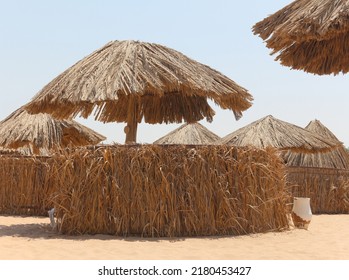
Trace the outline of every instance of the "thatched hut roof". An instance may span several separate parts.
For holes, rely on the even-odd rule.
[[[306,129],[324,138],[337,142],[339,145],[338,147],[330,151],[323,153],[318,153],[312,154],[292,152],[288,151],[284,156],[285,161],[287,165],[292,166],[296,166],[317,167],[326,168],[349,169],[349,155],[345,148],[335,135],[325,126],[318,120],[312,120],[306,127]]]
[[[61,74],[43,88],[33,99],[26,108],[32,113],[45,112],[61,119],[73,117],[79,114],[85,118],[94,113],[96,119],[103,122],[128,122],[127,134],[131,134],[130,130],[143,120],[147,123],[179,123],[183,121],[190,123],[198,121],[204,118],[211,122],[214,112],[206,100],[211,99],[222,108],[232,110],[238,119],[251,105],[252,97],[247,90],[219,72],[186,56],[179,52],[161,45],[135,41],[112,41],[81,60]],[[131,141],[135,141],[135,136],[129,137]]]
[[[190,124],[185,124],[167,134],[153,143],[156,144],[193,144],[197,145],[214,144],[218,142],[221,138],[215,134],[199,123],[194,123]]]
[[[326,139],[329,139],[339,143],[339,144],[343,144],[342,143],[326,126],[322,124],[319,120],[315,119],[315,120],[310,121],[308,125],[304,128],[312,132],[317,134]]]
[[[39,114],[31,115],[22,107],[21,107],[7,117],[7,118],[0,122],[0,145],[6,149],[18,149],[21,153],[28,154],[34,154],[47,155],[51,149],[59,147],[72,146],[81,146],[93,144],[96,144],[107,138],[73,120],[55,120],[48,114]]]
[[[269,115],[250,124],[222,138],[221,144],[240,146],[253,146],[259,148],[273,147],[282,150],[289,150],[303,152],[324,152],[330,150],[339,145],[338,143],[330,140],[324,139],[317,135],[309,131],[297,126],[280,120]]]
[[[254,34],[258,34],[267,43],[267,47],[273,49],[272,54],[279,53],[275,60],[280,60],[281,64],[297,69],[301,69],[307,72],[318,74],[328,74],[332,73],[336,74],[340,72],[347,73],[349,70],[348,46],[349,42],[349,0],[297,0],[252,26]]]

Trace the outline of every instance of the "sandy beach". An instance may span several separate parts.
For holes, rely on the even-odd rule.
[[[232,259],[241,260],[349,260],[349,215],[314,215],[308,230],[292,228],[288,231],[275,233],[275,232],[242,236],[179,238],[158,238],[154,239],[144,238],[123,238],[105,235],[94,235],[70,236],[62,235],[52,230],[49,224],[49,218],[43,217],[0,216],[0,259],[5,260],[133,260],[227,260]]]

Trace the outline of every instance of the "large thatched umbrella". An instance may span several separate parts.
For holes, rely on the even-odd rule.
[[[185,124],[167,134],[153,143],[156,144],[189,144],[202,145],[215,144],[220,141],[221,138],[217,135],[209,130],[205,127],[199,123],[194,123],[190,124]]]
[[[326,168],[349,169],[349,155],[342,143],[338,139],[331,131],[318,120],[313,120],[304,128],[324,138],[337,142],[339,146],[333,150],[323,153],[319,153],[311,154],[307,153],[287,152],[284,157],[287,165],[292,166],[296,166],[317,167]]]
[[[280,10],[254,25],[253,30],[254,34],[258,34],[267,43],[267,47],[273,49],[272,54],[279,53],[275,60],[280,60],[281,64],[297,69],[301,69],[307,72],[318,74],[345,73],[349,71],[349,0],[296,0]]]
[[[51,149],[69,146],[80,146],[96,144],[106,139],[105,137],[73,120],[55,120],[48,114],[41,113],[32,115],[27,113],[25,109],[21,107],[7,117],[7,118],[0,122],[0,146],[6,149],[18,149],[21,153],[28,154],[32,154],[47,155]]]
[[[246,90],[224,75],[213,69],[189,58],[179,52],[161,45],[134,41],[112,41],[78,62],[53,80],[37,94],[27,108],[32,113],[44,112],[49,113],[58,118],[66,118],[73,117],[79,114],[85,118],[94,113],[96,119],[103,122],[126,122],[126,142],[136,142],[137,124],[143,120],[152,124],[159,123],[186,122],[191,123],[205,118],[211,122],[214,112],[206,100],[210,99],[223,108],[232,110],[237,118],[241,117],[242,112],[251,106],[252,97]]]
[[[263,149],[269,147],[273,147],[282,150],[289,150],[301,152],[323,152],[328,151],[339,145],[338,142],[325,139],[309,131],[297,126],[280,120],[269,115],[235,131],[232,133],[222,138],[221,144],[240,146],[252,146]]]

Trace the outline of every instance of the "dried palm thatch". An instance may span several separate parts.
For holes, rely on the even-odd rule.
[[[339,144],[338,147],[328,152],[311,154],[299,153],[289,151],[284,154],[284,158],[287,165],[292,166],[322,167],[323,168],[349,169],[349,155],[345,148],[335,135],[325,126],[318,120],[313,120],[304,128],[322,137],[322,138],[337,142]]]
[[[322,138],[319,136],[309,131],[297,126],[280,120],[269,115],[252,123],[222,138],[220,143],[223,144],[238,146],[251,146],[263,149],[269,147],[273,147],[282,150],[289,150],[308,153],[323,152],[331,150],[339,145],[338,142]]]
[[[190,123],[198,121],[204,118],[211,122],[214,112],[206,100],[210,99],[223,108],[232,110],[238,119],[251,105],[252,96],[242,87],[216,70],[191,59],[179,52],[161,45],[135,41],[112,41],[83,59],[65,71],[44,87],[33,99],[27,107],[31,113],[46,112],[58,118],[67,118],[76,116],[80,113],[81,117],[86,117],[93,113],[96,119],[103,122],[128,122],[125,129],[126,137],[126,142],[136,142],[137,124],[143,120],[147,123],[179,123],[183,121]]]
[[[310,121],[308,125],[304,128],[319,135],[323,138],[332,140],[342,144],[342,143],[326,126],[322,124],[319,120],[315,119],[315,120]]]
[[[52,177],[51,167],[54,162],[50,157],[35,156],[22,156],[14,154],[0,155],[0,214],[19,215],[36,215],[47,216],[47,211],[53,207],[51,200],[51,196],[53,196],[56,190],[54,189],[50,180]]]
[[[192,144],[199,145],[216,144],[221,138],[215,134],[199,123],[193,123],[191,124],[185,124],[183,125],[154,142],[154,144]]]
[[[0,155],[9,155],[18,154],[18,152],[16,150],[12,149],[7,149],[0,146]]]
[[[59,231],[66,234],[101,233],[123,236],[131,235],[161,237],[240,234],[283,230],[288,228],[286,202],[289,198],[285,190],[285,179],[284,166],[275,153],[275,149],[262,150],[251,148],[241,148],[214,145],[208,146],[162,145],[120,145],[91,150],[79,148],[74,152],[55,157],[56,162],[51,169],[52,178],[51,185],[57,191],[52,200],[55,206]]]
[[[345,73],[349,71],[348,45],[349,43],[349,0],[296,0],[282,9],[272,15],[257,23],[253,27],[254,34],[258,34],[267,43],[267,47],[273,49],[272,54],[278,53],[276,59],[286,66],[290,66],[294,69],[301,69],[307,72],[318,74]]]
[[[349,170],[344,169],[309,167],[295,167],[290,166],[286,168],[286,173],[287,189],[293,197],[309,197],[311,201],[311,209],[314,214],[349,214]]]
[[[287,151],[283,156],[285,162],[288,166],[286,170],[287,178],[287,183],[293,196],[302,196],[311,198],[312,212],[317,214],[332,213],[349,213],[349,157],[342,144],[333,133],[318,120],[312,120],[306,127],[306,129],[324,138],[338,143],[338,147],[328,152],[309,154]]]
[[[9,149],[17,149],[20,153],[28,155],[29,154],[48,155],[52,149],[69,146],[80,146],[92,144],[96,144],[107,138],[90,129],[72,120],[55,120],[48,114],[42,114],[42,113],[31,115],[22,107],[21,107],[7,117],[7,118],[0,122],[0,146]]]

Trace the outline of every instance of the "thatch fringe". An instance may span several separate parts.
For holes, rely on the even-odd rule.
[[[346,151],[344,147],[338,147],[331,151],[320,154],[318,153],[313,154],[305,153],[299,153],[288,151],[282,156],[286,165],[291,166],[298,166],[313,167],[326,168],[349,169],[349,155],[347,151]]]
[[[130,235],[153,236],[184,236],[242,234],[280,230],[288,228],[285,202],[288,198],[284,189],[284,167],[272,149],[263,150],[222,146],[186,146],[172,145],[166,146],[146,145],[144,146],[121,146],[107,147],[94,150],[88,149],[80,149],[66,155],[54,165],[52,172],[60,175],[53,178],[53,187],[58,190],[53,199],[55,205],[60,232],[69,234],[96,233],[103,233],[122,236]]]
[[[253,30],[254,34],[258,34],[262,39],[266,41],[266,46],[274,51],[270,54],[279,54],[276,58],[283,65],[321,75],[341,72],[345,73],[349,71],[348,49],[349,37],[349,0],[296,0],[283,8],[254,25]]]
[[[349,43],[349,34],[344,35],[321,41],[316,40],[300,42],[294,42],[288,46],[283,48],[278,53],[275,49],[271,54],[279,53],[274,60],[279,61],[282,65],[290,67],[296,70],[302,70],[306,72],[321,75],[337,74],[341,73],[346,74],[349,70],[349,61],[347,47]]]
[[[287,167],[286,171],[287,177],[287,188],[292,196],[299,197],[310,197],[312,213],[316,214],[349,214],[349,170],[345,170],[328,168],[300,167]]]
[[[337,147],[330,151],[322,153],[307,154],[305,153],[288,151],[282,155],[287,166],[296,166],[319,167],[328,168],[349,169],[349,155],[344,146],[332,132],[318,120],[313,120],[304,128],[324,138],[338,143],[338,147]]]
[[[264,19],[253,26],[253,32],[258,35],[264,40],[268,40],[268,47],[275,48],[285,43],[289,44],[293,42],[298,42],[314,40],[326,40],[348,32],[349,30],[349,0],[343,0],[295,0],[290,4]]]

